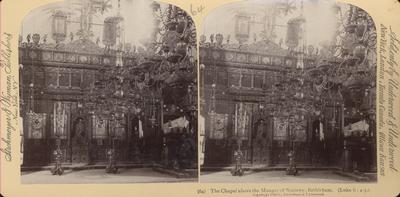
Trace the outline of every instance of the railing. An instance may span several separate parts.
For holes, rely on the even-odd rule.
[[[238,49],[230,49],[207,47],[200,47],[200,61],[203,62],[211,61],[222,62],[226,62],[256,65],[260,66],[264,65],[265,66],[274,66],[282,68],[296,68],[298,61],[298,57],[292,56],[284,56],[274,55],[256,52],[242,51]],[[310,67],[315,65],[316,61],[315,59],[306,57],[304,60],[304,67]]]
[[[56,63],[79,64],[85,65],[106,66],[115,66],[116,58],[115,54],[99,54],[87,53],[68,51],[57,50],[36,48],[20,47],[19,50],[19,59],[22,64],[24,63],[37,62],[39,61],[45,63]],[[123,64],[129,66],[135,66],[137,58],[134,55],[126,54],[123,57]]]

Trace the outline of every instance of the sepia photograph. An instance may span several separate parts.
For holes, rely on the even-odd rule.
[[[370,15],[361,8],[348,4],[331,1],[305,0],[248,0],[223,5],[211,11],[205,18],[199,33],[200,94],[199,141],[200,182],[245,183],[377,183],[376,105],[376,74],[377,62],[376,45],[377,35],[375,25]]]
[[[400,125],[400,20],[400,0],[131,0],[0,0],[0,197],[34,196],[81,197],[129,196],[140,197],[162,196],[185,197],[195,196],[208,197],[292,197],[303,196],[400,197]]]
[[[20,149],[21,165],[21,184],[32,184],[127,183],[188,182],[197,182],[198,174],[197,121],[197,46],[195,26],[190,16],[180,8],[173,5],[147,0],[66,0],[35,8],[25,16],[20,28],[19,43],[19,79],[21,139]]]

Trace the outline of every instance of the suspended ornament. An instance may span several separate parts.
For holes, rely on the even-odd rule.
[[[107,46],[113,46],[116,44],[117,32],[117,27],[120,20],[120,17],[108,17],[104,20],[103,33],[103,44]]]
[[[366,51],[367,53],[366,47],[365,47],[362,45],[358,45],[354,48],[353,55],[354,57],[358,59],[358,63],[363,62],[366,56]]]
[[[126,43],[125,46],[125,51],[128,53],[130,53],[132,48],[132,45],[130,43]]]
[[[40,39],[40,35],[38,34],[33,34],[32,38],[34,45],[39,45]]]
[[[336,15],[337,14],[341,11],[341,7],[340,6],[335,4],[335,5],[332,6],[333,11]]]
[[[178,22],[176,26],[176,31],[180,34],[184,33],[185,30],[187,25],[187,21],[185,20],[184,16],[180,15],[178,18]]]
[[[222,46],[223,40],[223,35],[221,34],[217,34],[215,37],[217,45],[218,46]]]
[[[52,36],[53,38],[56,42],[57,43],[61,42],[65,40],[67,35],[67,14],[59,10],[58,10],[54,12],[52,16]]]
[[[187,52],[187,44],[185,42],[181,41],[177,44],[176,51],[176,53],[180,55],[181,57],[185,57]]]
[[[43,37],[43,43],[46,44],[47,40],[47,35],[46,33]]]
[[[169,22],[166,26],[169,32],[170,31],[176,31],[177,29],[177,27],[178,23],[176,22],[171,21],[173,22]]]
[[[251,20],[250,16],[249,16],[245,14],[239,14],[235,16],[235,36],[239,43],[241,44],[248,41],[250,33],[250,20]]]
[[[365,22],[361,22],[359,23],[358,23],[355,30],[355,34],[356,34],[358,38],[362,38],[365,34],[367,29],[367,24]]]
[[[160,8],[161,7],[159,3],[155,2],[154,1],[151,5],[152,8],[154,12],[157,12]]]
[[[309,45],[307,49],[309,55],[312,55],[314,51],[315,48],[311,45]]]
[[[300,41],[300,39],[302,39],[303,24],[305,23],[305,19],[302,17],[295,17],[297,18],[290,19],[287,24],[287,30],[286,39],[286,43],[289,48],[295,48],[299,45]]]
[[[175,31],[170,30],[166,32],[162,40],[163,44],[163,51],[166,53],[170,51],[174,51],[177,44],[180,40],[179,39],[179,34]]]
[[[354,33],[357,26],[358,25],[352,24],[348,24],[350,25],[347,25],[345,29],[346,31],[347,32],[352,34],[353,33]]]
[[[356,36],[353,34],[348,34],[342,39],[341,43],[342,47],[342,51],[341,52],[343,57],[349,55],[353,51],[355,46],[354,44],[356,41]]]
[[[206,42],[206,36],[205,35],[201,35],[200,38],[200,44],[205,44]]]
[[[182,56],[176,53],[175,54],[171,54],[167,59],[169,62],[174,63],[178,63],[179,61],[182,57]]]

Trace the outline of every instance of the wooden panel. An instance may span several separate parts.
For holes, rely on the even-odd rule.
[[[70,85],[70,73],[59,73],[59,86],[69,87]]]
[[[64,163],[70,162],[70,157],[69,140],[67,139],[62,139],[61,141],[60,148],[62,152],[62,160],[60,160]],[[50,139],[50,144],[49,146],[51,147],[50,158],[50,162],[53,163],[55,162],[55,157],[53,153],[57,148],[56,143],[56,139]]]
[[[79,70],[78,72],[75,72],[71,73],[71,86],[74,87],[81,87],[82,78],[82,74]]]
[[[46,84],[49,88],[49,86],[52,87],[57,87],[58,85],[58,80],[57,73],[55,72],[48,72],[50,71],[46,72]]]
[[[206,143],[205,148],[205,158],[204,165],[207,166],[227,166],[231,165],[231,156],[233,149],[232,145],[224,142],[223,140],[216,140],[208,139],[204,142]],[[214,151],[217,150],[219,151]]]
[[[128,161],[129,159],[129,155],[128,142],[125,137],[125,140],[116,140],[114,145],[116,150],[116,160],[119,161]]]
[[[108,143],[109,145],[108,139],[92,139],[91,142],[90,152],[90,156],[91,162],[95,162],[93,163],[100,162],[106,162],[107,160],[106,153],[108,147],[109,147]]]
[[[24,155],[23,160],[24,158],[23,165],[37,166],[40,165],[47,165],[49,162],[50,157],[49,148],[48,144],[46,139],[24,139]]]
[[[41,71],[37,71],[35,72],[34,81],[34,85],[38,87],[45,87],[46,83],[45,85],[45,73]]]
[[[263,86],[263,80],[264,76],[259,74],[256,74],[254,77],[254,88],[262,88]]]
[[[290,146],[289,141],[273,141],[273,162],[275,164],[288,164],[289,160],[288,158],[289,148]]]
[[[73,120],[72,127],[72,131],[70,136],[71,142],[71,152],[72,162],[75,163],[88,163],[89,161],[88,136],[89,135],[88,124],[87,120],[82,117],[78,117]]]
[[[295,162],[298,164],[310,164],[311,162],[311,152],[310,148],[307,143],[301,142],[296,142],[294,143],[295,151]]]
[[[212,84],[214,83],[214,79],[215,71],[214,69],[206,68],[204,72],[205,76],[204,74],[204,83],[207,84]]]
[[[258,120],[256,121],[252,135],[253,159],[252,157],[253,164],[260,164],[267,165],[269,164],[270,154],[271,140],[272,134],[268,127],[269,127],[269,121],[262,119],[264,120]]]
[[[88,146],[83,144],[81,144],[73,143],[71,149],[72,159],[72,163],[88,163],[89,161],[89,153]]]
[[[227,74],[226,70],[220,69],[218,69],[217,78],[217,84],[218,86],[227,87],[228,85],[228,72]]]
[[[243,73],[242,76],[241,83],[241,87],[252,87],[252,74],[248,73]]]
[[[232,87],[239,87],[240,85],[240,73],[234,72],[230,72],[229,75],[229,86]]]

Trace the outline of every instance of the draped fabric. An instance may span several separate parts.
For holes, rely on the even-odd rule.
[[[198,122],[199,124],[198,129],[199,127],[199,132],[200,136],[204,136],[205,134],[205,120],[204,116],[200,115],[198,117]]]
[[[138,122],[139,138],[143,138],[144,134],[143,131],[142,122],[140,119]]]
[[[320,134],[319,132],[320,141],[323,141],[325,137],[324,134],[323,125],[321,121],[319,124],[319,130]]]
[[[367,134],[369,130],[369,126],[365,120],[362,120],[355,123],[351,124],[350,124],[344,127],[344,134],[345,136],[349,136],[353,134],[351,133],[358,132],[367,132]]]
[[[108,17],[104,20],[103,35],[103,43],[106,45],[112,46],[116,44],[117,31],[116,31],[119,20],[119,18],[117,17]]]
[[[170,130],[173,128],[187,128],[189,126],[189,122],[184,116],[179,118],[178,118],[174,120],[168,122],[163,125],[163,127],[164,133],[168,133],[172,131]]]

